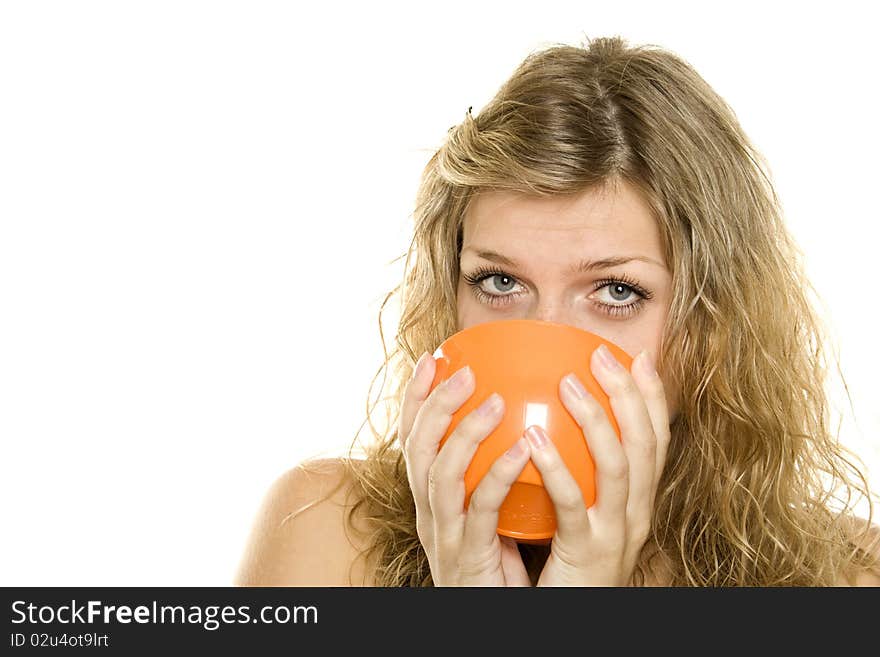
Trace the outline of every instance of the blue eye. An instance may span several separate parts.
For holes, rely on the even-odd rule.
[[[509,276],[502,274],[491,274],[482,278],[481,281],[488,280],[492,281],[497,284],[500,280],[501,286],[496,288],[503,292],[509,292],[509,289],[502,289],[505,285],[509,285],[513,286],[516,280]]]
[[[471,274],[464,274],[463,277],[472,289],[478,300],[494,305],[502,305],[510,303],[512,297],[520,296],[517,294],[495,294],[485,291],[482,286],[483,281],[491,279],[500,279],[502,285],[512,284],[516,282],[516,279],[502,271],[492,269],[484,267],[480,267]]]

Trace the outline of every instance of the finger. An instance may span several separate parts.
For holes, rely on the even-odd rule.
[[[480,443],[499,425],[504,413],[504,400],[499,394],[493,393],[477,408],[462,418],[441,448],[431,466],[429,474],[428,498],[432,513],[438,526],[456,527],[459,537],[462,530],[461,524],[464,518],[465,485],[464,480],[465,473]]]
[[[561,400],[582,431],[595,467],[594,475],[596,490],[596,501],[588,510],[588,517],[606,526],[622,527],[625,520],[627,501],[629,494],[629,465],[626,454],[603,406],[587,392],[583,385],[573,372],[560,380],[559,391]]]
[[[578,484],[570,473],[556,447],[541,427],[532,424],[525,432],[531,449],[531,459],[540,473],[546,491],[553,502],[557,524],[556,535],[561,543],[570,547],[577,545],[585,539],[591,528],[584,499]]]
[[[459,370],[451,377],[433,389],[419,407],[411,430],[404,446],[408,474],[415,501],[418,506],[428,506],[428,475],[430,467],[438,454],[439,444],[446,432],[452,419],[452,414],[473,394],[474,384],[473,374],[467,366]]]
[[[632,372],[645,400],[655,435],[657,439],[655,473],[655,492],[664,468],[670,439],[669,412],[662,378],[657,374],[651,352],[645,350],[634,360]]]
[[[483,550],[491,544],[497,534],[499,508],[506,497],[512,485],[517,479],[531,456],[529,446],[525,439],[520,438],[516,443],[496,460],[480,481],[471,495],[464,523],[464,537],[462,543],[463,550]]]
[[[629,485],[627,513],[633,530],[640,534],[645,532],[650,524],[651,510],[655,481],[657,440],[645,400],[640,389],[630,371],[616,359],[607,347],[603,345],[592,353],[591,368],[594,376],[607,395],[620,431],[622,445],[627,459],[629,471]]]
[[[401,448],[405,447],[406,440],[411,430],[417,411],[428,396],[435,373],[436,363],[433,358],[428,352],[424,352],[420,357],[416,365],[412,376],[405,389],[398,424],[397,435]]]

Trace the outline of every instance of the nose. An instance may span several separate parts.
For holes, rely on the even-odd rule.
[[[572,309],[563,304],[559,300],[547,299],[540,299],[529,312],[529,318],[538,320],[578,326],[578,319]]]

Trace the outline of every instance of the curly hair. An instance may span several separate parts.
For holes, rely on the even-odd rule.
[[[473,196],[483,189],[510,190],[541,197],[578,193],[599,185],[627,183],[644,197],[656,219],[673,279],[673,295],[656,364],[681,390],[681,410],[673,423],[666,466],[657,491],[652,532],[646,547],[669,558],[673,586],[832,586],[842,565],[870,568],[876,558],[864,545],[875,504],[860,460],[833,436],[824,382],[829,372],[826,330],[808,295],[817,294],[805,276],[802,254],[786,230],[767,164],[747,138],[732,109],[686,61],[655,44],[632,47],[617,36],[595,39],[580,47],[558,44],[530,53],[476,117],[468,110],[424,168],[415,201],[413,238],[407,252],[402,282],[386,296],[378,315],[385,359],[369,387],[366,421],[373,435],[356,459],[355,440],[345,460],[358,500],[350,510],[368,518],[367,546],[376,565],[375,582],[386,587],[432,585],[427,558],[416,532],[415,508],[396,431],[402,397],[418,356],[435,348],[456,330],[456,294],[463,219]],[[381,314],[392,298],[400,302],[396,344],[388,353]],[[856,532],[851,513],[860,501],[869,503],[864,533]],[[387,426],[378,428],[371,417],[382,402]],[[637,565],[633,583],[645,583],[645,559]],[[378,400],[369,404],[378,375],[384,374]],[[520,546],[529,565],[529,546]]]

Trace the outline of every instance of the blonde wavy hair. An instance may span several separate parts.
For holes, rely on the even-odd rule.
[[[681,390],[681,408],[673,425],[666,466],[657,491],[652,532],[647,544],[671,559],[672,585],[713,586],[833,585],[843,565],[869,569],[877,563],[866,545],[874,504],[861,461],[833,437],[824,381],[829,373],[825,329],[807,294],[816,294],[804,273],[801,253],[787,232],[766,163],[747,138],[732,109],[686,61],[657,45],[630,46],[621,37],[597,38],[580,47],[558,44],[530,53],[476,117],[469,108],[461,124],[452,127],[423,172],[414,207],[414,232],[401,283],[387,295],[378,316],[385,359],[370,387],[383,375],[380,397],[366,408],[372,439],[354,458],[355,442],[345,460],[356,501],[349,511],[367,519],[367,551],[376,565],[375,582],[383,586],[423,586],[432,584],[427,558],[416,534],[415,509],[395,428],[403,394],[419,354],[432,351],[456,329],[456,297],[463,219],[473,196],[483,189],[504,189],[544,197],[578,193],[593,187],[626,181],[641,193],[656,217],[673,279],[673,295],[656,364]],[[383,332],[382,311],[395,294],[401,306],[395,347],[389,354]],[[852,512],[859,501],[868,501],[868,520],[859,531]],[[371,417],[380,402],[385,406],[386,428],[378,430]],[[645,583],[645,559],[636,568],[633,583]],[[391,371],[390,393],[382,396]]]

